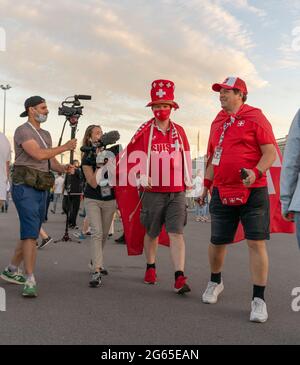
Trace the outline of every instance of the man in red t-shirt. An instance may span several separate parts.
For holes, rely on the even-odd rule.
[[[142,199],[142,207],[140,215],[140,220],[146,231],[144,239],[144,247],[147,263],[147,267],[144,279],[145,284],[155,284],[157,279],[155,262],[159,235],[164,225],[169,237],[171,254],[175,272],[175,282],[174,289],[176,293],[181,294],[191,291],[184,276],[185,254],[185,245],[183,235],[183,229],[186,224],[187,214],[185,202],[186,178],[185,170],[188,168],[187,153],[190,149],[184,129],[170,120],[171,110],[180,107],[174,100],[174,82],[167,80],[157,80],[152,83],[151,94],[152,101],[147,106],[152,108],[154,116],[150,121],[144,124],[133,138],[134,149],[144,151],[147,155],[147,166],[145,173],[139,177],[143,188]]]
[[[210,205],[211,221],[211,243],[209,247],[209,258],[211,269],[211,279],[202,297],[203,302],[212,304],[217,302],[218,296],[224,289],[221,273],[225,257],[227,245],[233,242],[240,220],[243,226],[249,249],[250,259],[250,267],[253,283],[253,296],[251,306],[250,320],[254,322],[265,322],[268,317],[266,305],[264,298],[264,291],[267,283],[268,269],[268,257],[265,242],[269,237],[270,214],[266,172],[272,165],[276,158],[275,138],[270,124],[260,110],[245,104],[247,97],[247,88],[245,82],[239,78],[229,77],[222,84],[213,84],[212,89],[220,94],[220,100],[222,109],[212,124],[208,146],[208,160],[205,178],[203,195],[200,199],[200,204],[206,196],[209,189],[213,187]]]

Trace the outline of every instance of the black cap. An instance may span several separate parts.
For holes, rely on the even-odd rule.
[[[24,112],[20,114],[20,117],[27,117],[28,115],[28,109],[29,107],[33,107],[45,102],[45,99],[39,96],[33,96],[27,99],[26,100],[24,104],[25,110]]]

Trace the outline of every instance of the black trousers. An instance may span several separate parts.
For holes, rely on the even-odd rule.
[[[80,206],[80,195],[70,195],[69,198],[69,205],[68,202],[68,196],[64,196],[62,205],[63,209],[63,210],[67,215],[67,210],[69,213],[69,215],[68,224],[72,226],[76,226],[76,221]]]

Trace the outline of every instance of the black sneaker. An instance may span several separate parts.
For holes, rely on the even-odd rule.
[[[123,234],[122,236],[115,240],[116,243],[125,244],[125,235]]]
[[[108,271],[104,268],[100,268],[100,273],[105,276],[107,276],[108,275]]]
[[[92,274],[91,275],[91,279],[89,283],[89,286],[93,288],[99,287],[101,284],[101,276],[100,272],[96,272]]]
[[[48,236],[45,240],[44,238],[41,243],[38,247],[40,249],[44,248],[46,246],[51,242],[54,240],[49,236],[49,238]]]

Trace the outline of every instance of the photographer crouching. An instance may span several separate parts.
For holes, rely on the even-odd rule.
[[[90,125],[86,130],[83,142],[83,146],[81,149],[84,153],[82,159],[82,168],[87,182],[84,192],[86,213],[90,225],[92,229],[91,244],[91,259],[93,272],[89,284],[90,287],[99,287],[101,283],[101,274],[105,275],[108,272],[104,269],[103,258],[103,251],[116,209],[116,202],[113,188],[109,185],[107,172],[102,174],[102,179],[98,180],[106,161],[106,156],[104,149],[106,145],[102,146],[101,140],[104,136],[100,125]],[[114,143],[115,141],[107,143],[109,144]]]
[[[77,144],[76,139],[72,139],[62,146],[52,148],[52,140],[49,132],[41,128],[41,124],[46,122],[49,113],[45,99],[39,96],[34,96],[29,98],[25,102],[25,110],[19,117],[28,117],[28,121],[17,128],[14,135],[15,157],[14,169],[12,177],[12,197],[19,215],[20,225],[20,241],[17,246],[13,257],[10,264],[1,274],[1,278],[11,283],[24,285],[22,295],[25,297],[37,297],[37,289],[34,275],[34,271],[36,259],[36,241],[39,236],[39,232],[45,215],[47,191],[54,185],[54,176],[51,170],[59,172],[71,172],[73,168],[68,165],[62,165],[56,160],[55,156],[67,151],[75,150]],[[18,268],[24,261],[25,277]]]

